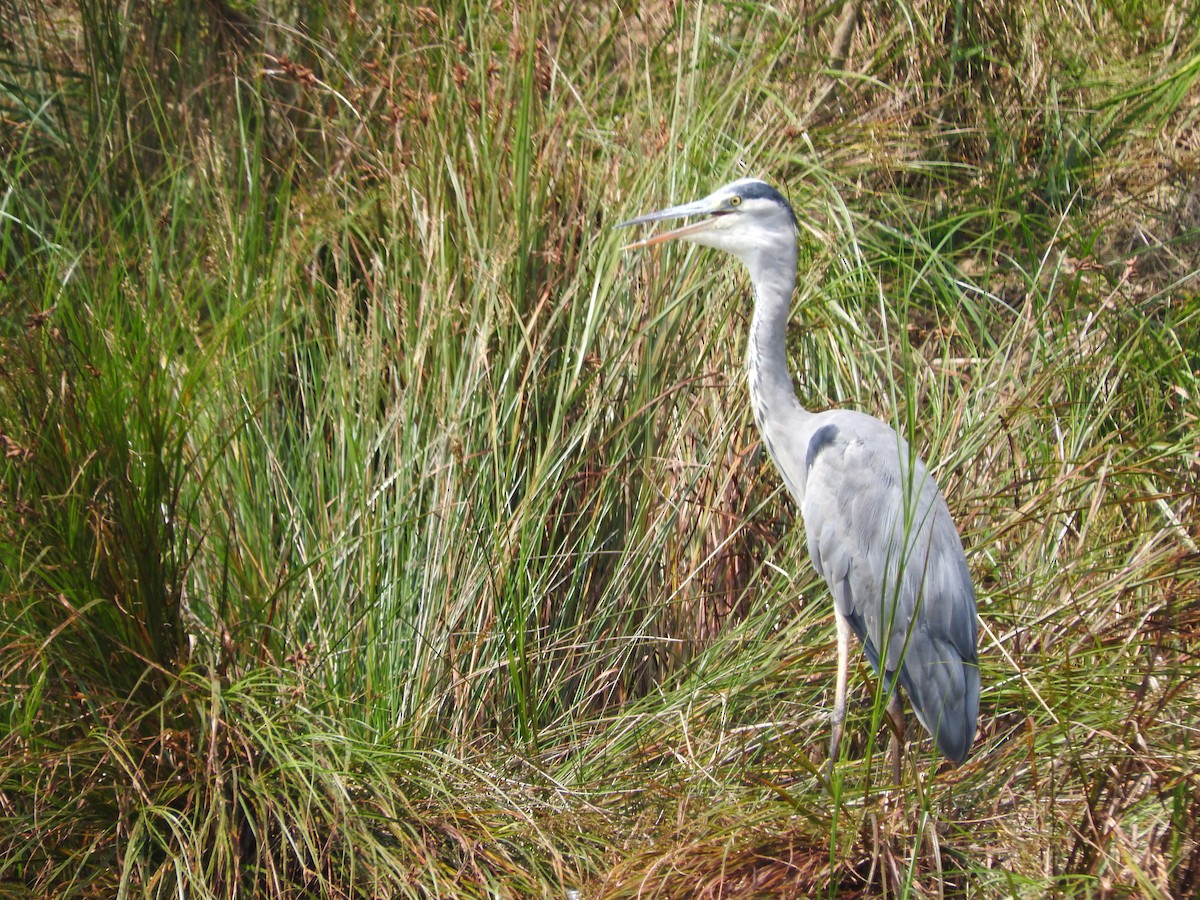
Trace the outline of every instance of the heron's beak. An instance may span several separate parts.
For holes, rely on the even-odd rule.
[[[716,220],[717,213],[705,199],[645,214],[621,223],[614,227],[619,228],[659,221],[697,216],[704,216],[701,220],[628,244],[620,249],[627,250],[651,246],[704,231],[712,227]]]

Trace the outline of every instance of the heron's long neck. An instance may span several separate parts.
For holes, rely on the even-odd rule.
[[[786,350],[786,333],[791,298],[795,283],[796,252],[792,247],[789,252],[762,255],[748,264],[756,298],[747,347],[747,364],[749,385],[755,421],[770,443],[771,423],[782,423],[788,411],[804,416],[809,415],[797,400],[788,366]]]

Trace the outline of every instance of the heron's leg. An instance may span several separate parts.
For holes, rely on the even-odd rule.
[[[891,737],[893,774],[895,784],[899,785],[901,780],[903,753],[906,734],[906,723],[899,692],[899,688],[895,686],[887,703],[886,713],[891,722],[893,733]]]
[[[849,651],[851,628],[849,622],[839,613],[835,613],[837,632],[837,653],[838,657],[834,704],[831,720],[832,730],[829,761],[830,773],[837,758],[844,727],[848,681]]]

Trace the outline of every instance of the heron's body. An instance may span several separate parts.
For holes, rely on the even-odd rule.
[[[832,590],[839,633],[839,674],[835,698],[832,755],[836,755],[845,713],[847,633],[856,633],[872,666],[882,675],[889,696],[899,679],[919,719],[946,757],[960,763],[967,757],[976,732],[979,696],[974,592],[962,545],[945,502],[922,461],[890,426],[871,416],[846,409],[812,413],[803,408],[795,394],[786,358],[786,328],[796,272],[795,217],[777,191],[759,180],[744,179],[723,187],[703,200],[640,217],[625,225],[684,216],[705,217],[638,246],[678,237],[732,252],[747,265],[755,292],[755,306],[746,350],[748,379],[754,417],[766,447],[801,510],[813,565]]]

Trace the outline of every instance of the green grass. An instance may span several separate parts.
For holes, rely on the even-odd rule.
[[[732,4],[453,6],[48,3],[23,0],[0,25],[0,889],[15,896],[178,896],[583,897],[1191,895],[1200,881],[1199,684],[1200,184],[1194,173],[1200,48],[1196,17],[1166,2],[865,6],[835,92],[826,67],[839,7]],[[616,221],[701,194],[739,174],[764,175],[784,189],[804,222],[791,354],[806,405],[863,409],[893,422],[923,450],[956,516],[979,591],[983,687],[980,735],[966,765],[947,769],[917,735],[901,793],[889,786],[874,678],[856,664],[844,759],[824,784],[835,656],[831,600],[808,562],[801,520],[758,444],[741,377],[747,286],[733,261],[692,247],[623,254]]]

